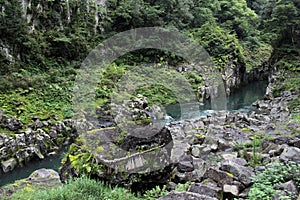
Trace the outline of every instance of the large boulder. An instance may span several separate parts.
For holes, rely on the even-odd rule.
[[[276,186],[274,188],[281,191],[280,192],[280,193],[276,195],[275,195],[274,199],[276,200],[280,200],[281,198],[281,196],[292,196],[292,199],[296,199],[299,194],[298,188],[297,187],[294,181],[291,180],[287,182]]]
[[[60,182],[60,178],[59,174],[55,170],[42,168],[35,171],[29,176],[28,180],[35,181],[35,182],[38,181],[42,182],[49,181],[53,181]]]

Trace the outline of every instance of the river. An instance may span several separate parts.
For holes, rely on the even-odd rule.
[[[255,109],[250,105],[258,99],[262,99],[265,93],[267,85],[267,81],[257,81],[259,82],[254,82],[242,87],[232,95],[226,99],[227,110],[234,112],[238,111],[241,112],[248,112]],[[59,169],[63,155],[65,151],[61,151],[56,155],[50,156],[42,160],[38,160],[32,161],[25,166],[18,168],[11,172],[4,174],[0,174],[0,187],[7,184],[12,183],[17,180],[22,179],[27,177],[34,171],[41,168],[47,168],[57,170]],[[175,120],[193,119],[205,116],[213,111],[211,106],[209,102],[203,104],[195,103],[186,103],[180,105],[176,104],[166,107],[166,113],[170,116]],[[185,113],[180,113],[183,109]]]

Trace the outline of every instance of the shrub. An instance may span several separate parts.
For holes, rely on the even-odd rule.
[[[293,162],[289,162],[288,164],[278,163],[280,162],[275,162],[268,168],[259,174],[258,175],[258,176],[254,178],[254,184],[250,190],[248,198],[249,200],[264,199],[270,199],[280,192],[277,190],[273,187],[294,179],[294,181],[299,189],[300,185],[300,179],[299,177],[300,165]],[[286,198],[291,198],[291,196],[286,196],[288,197],[283,197]]]

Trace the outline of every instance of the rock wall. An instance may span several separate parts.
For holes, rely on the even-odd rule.
[[[0,161],[2,169],[0,171],[5,173],[10,171],[14,169],[18,165],[22,166],[23,164],[28,162],[32,159],[42,159],[46,156],[50,154],[54,153],[62,147],[62,146],[67,145],[74,141],[77,136],[77,132],[74,121],[69,120],[65,120],[61,122],[54,123],[50,121],[41,121],[36,118],[35,123],[27,126],[25,126],[16,118],[7,116],[0,110]]]

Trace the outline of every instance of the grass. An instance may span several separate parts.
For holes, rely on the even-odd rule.
[[[101,182],[91,179],[86,176],[81,177],[76,179],[71,179],[65,184],[52,188],[48,189],[42,188],[37,185],[32,185],[28,184],[22,189],[5,198],[7,200],[84,200],[100,200],[98,199],[105,200],[154,200],[166,195],[170,192],[166,188],[166,186],[161,187],[157,186],[150,190],[146,191],[144,195],[136,194],[131,193],[130,191],[124,188],[118,187],[114,187],[108,186]],[[176,191],[181,192],[186,191],[191,182],[188,182],[184,184],[178,184]]]
[[[55,188],[46,190],[41,190],[32,186],[27,186],[23,189],[18,191],[11,196],[5,198],[8,200],[84,200],[100,200],[98,199],[107,200],[137,200],[141,198],[131,193],[127,190],[123,188],[117,187],[109,187],[105,186],[102,182],[98,182],[90,179],[86,177],[81,177],[76,179],[71,180],[65,184]]]

